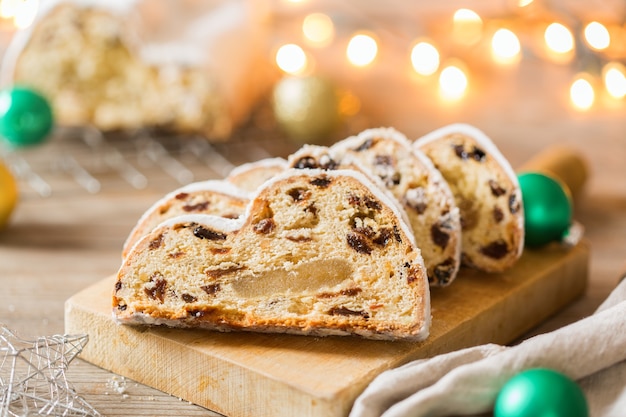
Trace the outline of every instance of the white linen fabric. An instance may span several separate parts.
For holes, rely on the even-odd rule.
[[[499,391],[508,380],[516,374],[526,369],[541,367],[553,369],[563,373],[578,382],[587,398],[591,417],[622,417],[626,415],[626,280],[623,280],[591,316],[549,333],[540,334],[512,347],[489,344],[469,348],[413,362],[380,374],[357,399],[350,413],[350,417],[401,417],[474,415],[491,411]]]

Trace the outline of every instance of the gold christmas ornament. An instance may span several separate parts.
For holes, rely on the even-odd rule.
[[[338,94],[333,84],[327,79],[317,76],[310,76],[298,77],[294,76],[281,79],[273,89],[273,107],[274,115],[278,124],[290,138],[297,142],[308,143],[323,143],[328,142],[333,132],[340,125],[339,100]]]
[[[0,159],[0,230],[5,227],[17,203],[18,195],[18,190],[16,182],[14,178],[6,166],[5,166]]]

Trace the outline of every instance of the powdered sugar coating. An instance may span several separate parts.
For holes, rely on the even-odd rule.
[[[500,151],[493,141],[481,130],[471,125],[462,123],[457,123],[442,127],[419,138],[414,143],[414,147],[418,148],[423,145],[448,135],[458,133],[471,137],[478,143],[483,146],[499,165],[513,185],[515,189],[515,194],[520,202],[522,199],[521,191],[518,178],[514,170],[508,160]],[[517,216],[517,227],[523,232],[524,228],[524,215]],[[518,254],[521,254],[523,250],[523,245],[518,246]]]
[[[371,179],[363,173],[356,170],[346,169],[333,170],[311,169],[304,170],[294,169],[289,169],[284,172],[268,180],[259,188],[258,193],[259,195],[264,189],[272,187],[274,183],[285,180],[293,176],[299,176],[305,174],[311,176],[325,176],[333,178],[343,176],[351,177],[365,185],[372,194],[385,205],[389,207],[398,219],[402,230],[410,240],[412,245],[416,247],[415,239],[412,230],[405,220],[406,216],[398,206],[398,203],[382,189],[373,183]],[[251,204],[247,208],[245,218],[249,215]]]
[[[156,202],[144,212],[128,236],[123,246],[123,256],[126,256],[141,236],[149,231],[148,225],[152,224],[151,218],[155,217],[160,209],[169,203],[177,200],[177,196],[184,194],[193,194],[205,192],[221,194],[236,201],[241,200],[246,205],[250,198],[249,193],[224,180],[209,180],[192,183],[170,192]]]
[[[232,169],[225,179],[230,182],[236,185],[240,188],[250,192],[256,192],[256,190],[263,182],[277,174],[287,169],[287,160],[278,157],[276,158],[268,158],[243,164]]]
[[[266,158],[259,160],[242,164],[235,167],[230,171],[226,178],[228,181],[228,178],[240,175],[259,168],[272,168],[276,167],[281,168],[287,168],[287,162],[284,158],[278,157],[271,158]]]
[[[369,179],[382,192],[386,194],[393,203],[405,223],[410,224],[408,216],[400,203],[387,188],[380,178],[373,174],[370,169],[363,164],[360,160],[348,154],[341,154],[333,147],[328,147],[320,145],[312,145],[306,144],[288,157],[288,167],[300,169],[319,169],[326,170],[347,169],[356,170]],[[307,157],[311,157],[320,167],[316,168],[311,168],[298,166],[298,162]]]
[[[492,140],[481,130],[469,124],[457,123],[442,127],[427,134],[415,140],[414,146],[418,148],[423,145],[451,134],[458,133],[471,137],[478,143],[483,146],[502,168],[507,175],[510,181],[518,188],[519,184],[518,178],[509,162],[500,151]]]
[[[413,143],[413,147],[424,150],[451,183],[459,205],[462,209],[463,235],[462,251],[465,264],[487,272],[501,272],[512,265],[523,252],[524,242],[524,218],[521,191],[518,178],[510,164],[494,143],[485,133],[473,126],[461,123],[445,126],[419,138]],[[471,152],[466,150],[461,143],[474,144]],[[499,196],[506,196],[507,202],[498,201]],[[509,205],[505,213],[502,209],[503,203]],[[505,188],[500,188],[500,184],[506,184]],[[467,159],[468,163],[458,163]]]
[[[393,200],[366,176],[360,172],[352,170],[343,170],[327,171],[319,169],[311,169],[306,171],[294,169],[289,169],[284,172],[268,180],[258,189],[256,194],[252,195],[247,194],[251,200],[246,209],[245,215],[237,219],[230,219],[212,215],[200,214],[190,214],[175,217],[164,221],[158,226],[172,226],[181,223],[190,222],[194,222],[207,225],[216,230],[227,233],[237,230],[242,226],[248,216],[253,205],[252,201],[267,188],[271,188],[277,182],[282,181],[294,176],[300,176],[304,174],[312,177],[316,176],[325,175],[332,178],[342,176],[348,176],[353,178],[365,185],[372,194],[384,204],[388,206],[401,221],[399,222],[403,231],[410,240],[412,245],[415,246],[414,236],[409,227],[403,219],[404,217],[401,211]],[[168,195],[174,196],[176,192],[173,192]],[[197,187],[197,185],[193,184],[189,186]],[[161,200],[167,200],[166,196]],[[220,181],[209,181],[213,183]]]
[[[374,339],[393,339],[422,340],[427,337],[431,321],[430,297],[423,259],[410,234],[387,199],[361,174],[354,171],[290,170],[265,183],[248,206],[245,217],[235,220],[206,215],[184,215],[169,219],[142,239],[122,265],[114,297],[115,317],[120,323],[199,327],[225,331],[238,330],[282,332],[323,336],[355,334]],[[271,243],[276,238],[257,228],[265,218],[276,219],[275,233],[294,230],[291,216],[304,211],[304,206],[319,214],[315,239],[298,241],[287,238]],[[372,219],[385,230],[394,230],[394,238],[375,243],[385,248],[369,254],[350,242],[350,232],[358,219]],[[175,289],[163,294],[166,302],[154,304],[165,314],[147,315],[144,302],[151,303],[156,299],[144,291],[153,281],[139,283],[138,273],[164,277],[158,285],[172,285]],[[222,308],[227,315],[235,304],[251,318],[242,323],[236,314],[226,320],[212,320],[201,313],[203,306]],[[196,285],[206,285],[207,277],[220,280],[219,300],[215,301],[213,293]],[[292,190],[307,189],[313,194],[310,201],[297,207],[292,201],[307,201],[294,197]],[[225,235],[216,240],[198,235],[198,231]],[[356,309],[373,315],[355,315],[349,312],[353,301]],[[341,255],[335,252],[338,242],[348,242]],[[234,263],[243,267],[230,270],[216,266]],[[206,266],[224,272],[214,276],[207,273]],[[300,280],[303,285],[293,285],[289,277]],[[172,312],[178,308],[187,309],[184,315]],[[193,301],[186,300],[182,293],[193,294]],[[331,287],[337,294],[330,298],[327,294]],[[228,251],[206,250],[213,246]],[[341,231],[335,234],[335,224]],[[180,264],[171,260],[181,258]],[[404,279],[395,279],[397,273]]]
[[[240,229],[245,222],[245,217],[242,217],[235,219],[226,218],[218,216],[206,214],[185,214],[166,220],[159,225],[158,228],[165,228],[174,226],[178,224],[189,223],[195,223],[206,226],[219,232],[230,233]]]
[[[288,165],[295,168],[298,163],[304,158],[310,157],[314,159],[322,166],[326,166],[335,162],[336,158],[333,154],[332,148],[326,146],[306,144],[304,145],[295,152],[288,156]],[[296,167],[300,169],[305,167]]]
[[[138,224],[142,223],[155,209],[176,196],[181,193],[191,193],[201,191],[211,191],[235,197],[237,198],[249,200],[250,198],[250,193],[240,189],[234,185],[226,181],[220,180],[208,180],[191,183],[172,191],[168,193],[157,201],[143,213],[137,223]]]
[[[414,148],[408,138],[402,133],[391,127],[366,129],[357,135],[343,140],[332,146],[331,153],[342,162],[347,156],[359,160],[371,176],[376,178],[383,188],[389,192],[407,214],[407,222],[413,230],[428,267],[429,278],[432,286],[445,286],[450,284],[457,275],[461,257],[461,235],[460,212],[448,183],[430,159],[421,150]]]
[[[359,144],[365,138],[380,137],[396,141],[399,144],[409,150],[418,161],[425,166],[430,175],[434,176],[433,181],[439,184],[443,184],[441,191],[446,194],[446,199],[452,199],[453,197],[451,192],[439,170],[437,170],[432,161],[420,150],[412,145],[411,141],[403,134],[395,129],[387,127],[388,128],[376,128],[365,130],[356,136],[345,139],[333,145],[333,149],[343,151],[350,149]]]

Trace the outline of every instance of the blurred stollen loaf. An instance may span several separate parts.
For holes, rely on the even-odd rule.
[[[1,70],[2,86],[17,84],[36,88],[50,99],[58,124],[70,126],[92,125],[104,131],[129,130],[147,127],[178,133],[200,133],[213,140],[226,139],[233,129],[249,116],[258,99],[269,87],[272,74],[263,53],[265,45],[263,10],[258,9],[257,2],[242,0],[179,1],[175,0],[43,0],[34,23],[27,29],[17,32],[7,50]]]

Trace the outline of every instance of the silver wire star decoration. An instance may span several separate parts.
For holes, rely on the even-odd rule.
[[[0,417],[59,416],[99,416],[101,415],[77,394],[66,378],[65,372],[69,364],[82,350],[88,340],[88,335],[58,335],[39,337],[35,340],[27,340],[19,338],[0,322]]]

